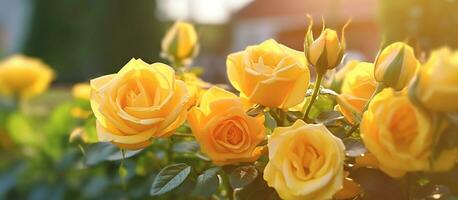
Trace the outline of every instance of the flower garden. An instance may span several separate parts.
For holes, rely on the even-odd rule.
[[[304,51],[298,51],[271,39],[227,55],[226,70],[230,85],[213,84],[200,79],[202,71],[192,65],[192,61],[200,53],[199,38],[192,24],[178,21],[168,31],[162,41],[162,55],[168,62],[147,63],[140,58],[133,58],[116,72],[95,77],[88,82],[75,84],[72,89],[73,98],[59,104],[51,113],[30,105],[41,96],[59,100],[59,94],[46,92],[55,75],[50,66],[38,59],[20,55],[11,56],[0,62],[1,123],[0,130],[0,145],[3,152],[0,164],[0,197],[7,199],[57,199],[61,198],[90,199],[298,199],[308,200],[335,199],[413,199],[458,199],[458,58],[458,51],[445,47],[434,50],[427,56],[405,42],[401,41],[382,45],[374,61],[365,62],[353,60],[344,63],[346,52],[345,29],[352,26],[349,22],[339,30],[328,29],[323,21],[322,31],[313,33],[313,20],[304,35]]]

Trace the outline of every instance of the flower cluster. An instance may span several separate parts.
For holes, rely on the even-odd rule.
[[[297,51],[270,39],[257,45],[249,46],[243,51],[230,54],[227,58],[227,74],[230,82],[240,95],[202,81],[190,73],[187,63],[196,55],[198,47],[196,34],[192,25],[178,21],[163,40],[163,52],[173,65],[172,67],[160,63],[148,64],[139,59],[133,59],[116,74],[104,76],[91,81],[91,105],[97,120],[97,133],[100,141],[109,141],[124,149],[137,149],[147,147],[153,138],[172,136],[179,126],[189,126],[192,133],[186,136],[195,139],[199,145],[202,156],[207,157],[214,166],[248,166],[252,163],[262,163],[255,170],[260,172],[266,184],[274,189],[281,199],[337,199],[353,198],[365,192],[347,175],[355,169],[343,166],[374,167],[393,177],[401,177],[410,172],[425,172],[446,171],[454,166],[458,157],[458,148],[455,144],[444,147],[440,141],[456,134],[456,123],[451,116],[457,111],[458,79],[458,54],[446,49],[435,51],[427,62],[422,63],[416,58],[413,48],[402,42],[391,43],[381,51],[373,63],[356,61],[349,62],[337,73],[341,80],[340,94],[322,89],[321,83],[328,71],[333,70],[341,63],[345,48],[344,29],[339,40],[336,31],[325,28],[315,40],[310,27],[305,38],[305,53]],[[353,149],[344,145],[349,140],[357,141],[368,149],[356,155],[350,155]],[[322,111],[320,107],[326,97],[337,103],[334,110]],[[337,129],[346,133],[339,135],[335,128],[331,129],[329,124],[341,122]],[[317,73],[312,89],[310,67]],[[326,112],[344,117],[326,117]],[[349,193],[348,180],[355,191]],[[356,163],[351,164],[348,158],[356,158]],[[153,189],[158,183],[160,177],[153,184]]]
[[[245,199],[248,191],[261,191],[270,197],[285,199],[355,199],[372,195],[359,174],[368,169],[375,171],[386,179],[406,183],[408,190],[414,190],[416,186],[411,184],[412,175],[423,181],[423,174],[445,173],[455,167],[458,157],[458,52],[445,47],[431,52],[429,58],[422,63],[413,48],[404,42],[396,42],[383,47],[373,62],[353,61],[343,62],[346,46],[343,26],[340,39],[336,31],[325,27],[315,40],[311,24],[305,36],[304,52],[292,49],[271,39],[228,55],[226,65],[228,79],[234,90],[204,82],[190,66],[199,49],[198,37],[192,24],[177,21],[172,27],[162,41],[162,54],[171,64],[156,63],[150,64],[140,59],[132,59],[116,73],[92,79],[89,84],[78,84],[73,88],[74,97],[91,105],[89,110],[75,111],[77,117],[89,121],[92,109],[98,141],[112,143],[125,153],[133,155],[165,139],[170,142],[164,148],[168,153],[167,164],[155,177],[150,192],[152,196],[162,195],[184,185],[187,179],[194,183],[192,195],[207,197],[219,190],[218,196]],[[44,91],[54,74],[42,62],[16,55],[0,64],[0,90],[2,94],[27,98]],[[192,153],[193,161],[176,158],[180,152]],[[411,199],[407,191],[401,198]],[[212,183],[223,187],[210,187]]]

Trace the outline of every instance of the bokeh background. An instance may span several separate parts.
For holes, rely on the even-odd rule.
[[[308,24],[306,13],[312,15],[316,21],[314,29],[318,32],[321,27],[320,21],[323,16],[331,28],[340,29],[348,19],[352,17],[352,22],[347,31],[348,48],[350,57],[372,61],[379,46],[394,41],[408,41],[421,50],[427,52],[431,49],[446,44],[455,48],[458,44],[458,0],[324,0],[320,1],[308,0],[139,0],[132,1],[114,0],[66,0],[62,1],[42,0],[0,0],[0,58],[17,53],[41,58],[55,69],[58,75],[54,85],[61,85],[88,80],[99,75],[115,72],[132,57],[141,58],[149,62],[164,61],[159,57],[161,37],[174,20],[185,20],[195,23],[198,30],[202,47],[199,56],[193,64],[207,69],[203,76],[204,80],[220,83],[226,82],[225,71],[225,58],[228,53],[240,50],[248,45],[258,43],[271,37],[295,49],[301,49],[305,30]]]

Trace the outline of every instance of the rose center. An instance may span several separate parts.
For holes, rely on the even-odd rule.
[[[406,105],[397,110],[392,117],[389,129],[392,135],[395,145],[399,148],[408,148],[409,146],[415,138],[418,133],[416,117],[415,113],[412,107]]]
[[[303,144],[296,144],[292,149],[292,155],[291,159],[293,171],[294,171],[298,178],[305,180],[312,178],[317,170],[319,169],[322,164],[322,156],[320,156],[320,152],[312,145],[301,143]]]

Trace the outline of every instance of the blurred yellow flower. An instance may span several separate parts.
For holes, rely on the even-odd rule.
[[[396,42],[384,48],[378,56],[374,64],[375,68],[374,75],[377,82],[382,83],[386,86],[394,88],[396,90],[400,90],[404,88],[409,84],[415,73],[420,64],[420,62],[416,59],[413,48],[406,44],[402,42]]]
[[[91,80],[92,93],[91,98],[91,107],[97,119],[97,132],[100,141],[109,141],[123,148],[132,149],[138,149],[149,145],[151,137],[165,137],[171,135],[175,129],[181,125],[185,120],[187,115],[185,105],[188,100],[188,94],[184,82],[180,80],[176,80],[173,68],[161,63],[148,64],[140,59],[131,59],[118,73],[104,76]]]
[[[458,154],[458,148],[444,151],[431,166],[431,159],[433,135],[438,133],[434,133],[431,120],[426,114],[422,112],[411,103],[408,98],[405,90],[397,94],[392,88],[386,88],[376,95],[369,104],[368,110],[364,113],[360,127],[361,131],[361,136],[367,148],[377,160],[381,170],[392,176],[399,176],[408,171],[425,171],[429,170],[440,171],[448,170],[455,164]]]
[[[162,41],[162,53],[170,59],[174,61],[180,61],[182,62],[188,59],[192,58],[198,54],[199,47],[198,38],[195,30],[193,25],[189,23],[183,22],[176,22],[168,31],[164,37]]]
[[[433,51],[428,61],[419,69],[418,78],[418,84],[414,84],[412,85],[415,97],[426,107],[431,110],[443,112],[457,112],[458,110],[458,51],[452,51],[446,47],[438,50]]]
[[[92,112],[90,110],[86,110],[80,107],[73,107],[70,112],[71,112],[71,116],[73,116],[75,118],[82,119],[86,119],[90,116]]]
[[[198,107],[193,107],[189,112],[188,117],[188,121],[192,129],[193,134],[200,145],[202,152],[210,157],[214,164],[219,165],[224,165],[242,162],[251,162],[257,160],[261,151],[256,148],[258,144],[265,139],[264,117],[262,115],[258,117],[251,117],[246,114],[247,107],[244,107],[242,100],[234,94],[217,87],[212,87],[203,94],[201,102]]]
[[[353,68],[346,71],[345,76],[343,80],[340,97],[343,100],[361,114],[365,106],[365,105],[372,95],[376,88],[376,82],[374,78],[374,65],[371,63],[359,62],[353,66],[349,66]],[[347,109],[343,106],[338,105],[337,109],[342,112],[342,113],[349,122],[355,123],[355,118],[354,120],[352,116],[351,111]]]
[[[323,124],[307,124],[301,120],[297,120],[291,127],[277,127],[271,136],[268,140],[269,161],[264,171],[264,178],[267,182],[269,186],[275,188],[282,199],[294,200],[295,199],[301,200],[332,199],[333,195],[342,188],[344,177],[344,173],[343,166],[345,157],[344,152],[344,146],[341,140],[333,135]]]
[[[54,73],[52,69],[47,65],[40,60],[35,58],[28,57],[21,55],[14,55],[0,62],[0,94],[8,96],[17,96],[21,98],[28,98],[42,93],[48,88],[50,83],[54,78]]]
[[[74,98],[84,100],[90,100],[91,88],[90,84],[86,83],[76,83],[72,88],[72,94]]]
[[[270,39],[258,45],[248,47],[243,51],[230,54],[227,59],[227,71],[228,77],[231,83],[241,94],[241,96],[245,96],[250,102],[274,108],[276,107],[287,108],[297,105],[303,101],[310,81],[310,75],[307,63],[302,52],[296,51],[278,43],[274,40]]]

